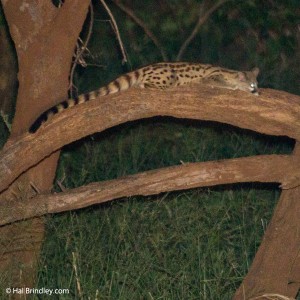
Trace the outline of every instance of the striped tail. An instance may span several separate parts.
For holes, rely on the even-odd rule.
[[[77,98],[71,99],[66,100],[50,108],[41,114],[29,128],[29,132],[32,133],[36,132],[40,127],[45,122],[54,115],[63,111],[68,108],[72,107],[78,104],[84,103],[90,100],[93,100],[100,96],[104,96],[126,90],[135,85],[139,85],[142,72],[136,71],[132,72],[121,76],[107,85],[99,89],[86,94],[80,94]]]
[[[29,132],[32,133],[36,132],[40,127],[40,126],[53,116],[63,111],[68,108],[70,108],[78,104],[84,103],[90,100],[95,99],[99,96],[100,89],[86,94],[82,94],[77,97],[73,99],[73,98],[68,99],[50,108],[42,113],[29,128]]]

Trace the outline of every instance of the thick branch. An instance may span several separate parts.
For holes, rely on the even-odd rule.
[[[204,85],[197,84],[189,86],[182,87],[167,91],[132,89],[122,93],[106,96],[86,104],[77,106],[57,115],[35,134],[25,134],[4,150],[0,157],[0,191],[8,187],[15,178],[23,172],[63,146],[90,134],[95,133],[128,121],[157,116],[172,116],[178,118],[185,118],[218,121],[272,135],[285,135],[300,140],[300,97],[279,91],[264,90],[260,97],[240,91],[229,91],[222,89],[213,89]]]
[[[40,216],[46,214],[72,210],[109,201],[115,199],[137,195],[151,195],[169,191],[182,190],[198,187],[241,182],[281,182],[287,172],[292,172],[294,167],[293,157],[285,155],[264,155],[253,157],[241,158],[212,162],[192,163],[145,172],[113,180],[97,183],[92,183],[88,185],[58,194],[40,195],[36,197],[22,201],[2,201],[0,204],[0,225],[36,216]]]

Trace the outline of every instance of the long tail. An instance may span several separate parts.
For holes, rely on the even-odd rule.
[[[141,74],[138,69],[130,73],[128,73],[119,77],[105,86],[97,90],[84,94],[82,94],[77,97],[73,99],[68,99],[50,108],[41,114],[29,128],[29,132],[32,133],[36,132],[40,127],[45,122],[54,115],[63,111],[68,108],[75,106],[75,105],[87,102],[87,101],[96,99],[97,97],[115,93],[126,90],[135,85],[138,85],[140,80]]]

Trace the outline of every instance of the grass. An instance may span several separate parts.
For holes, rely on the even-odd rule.
[[[134,198],[126,201],[120,201],[102,208],[87,209],[80,212],[61,215],[48,222],[48,233],[51,238],[47,240],[44,249],[45,254],[40,275],[40,286],[68,288],[72,291],[72,297],[78,296],[72,254],[76,253],[79,273],[79,279],[84,299],[95,299],[96,291],[99,290],[100,299],[148,299],[155,299],[229,299],[233,292],[240,282],[250,264],[263,231],[260,221],[270,216],[269,206],[274,204],[273,197],[262,191],[258,197],[255,192],[242,190],[236,193],[230,191],[222,192],[191,192],[172,194],[165,198],[145,199]],[[259,201],[258,207],[254,201]]]
[[[264,230],[272,215],[273,209],[279,196],[279,192],[274,185],[242,185],[223,186],[210,189],[196,189],[159,195],[151,197],[134,197],[84,209],[47,217],[47,235],[40,263],[38,286],[50,288],[68,288],[71,293],[58,299],[230,299],[246,274],[261,240]],[[284,139],[255,136],[229,127],[224,129],[213,124],[157,118],[128,124],[91,137],[66,147],[61,157],[56,179],[67,188],[83,185],[89,182],[109,179],[146,170],[193,161],[201,161],[268,153],[289,153],[292,147],[291,143]]]

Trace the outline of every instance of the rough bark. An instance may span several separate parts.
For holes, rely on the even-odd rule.
[[[17,53],[19,70],[18,76],[19,86],[15,116],[13,121],[11,135],[6,147],[21,134],[26,131],[34,118],[46,108],[54,104],[54,102],[66,97],[68,86],[68,78],[72,55],[77,39],[87,12],[89,0],[67,0],[61,9],[56,8],[51,1],[41,1],[29,0],[25,2],[21,0],[12,0],[8,1],[2,0],[3,9]],[[6,286],[27,287],[34,286],[34,281],[36,274],[36,268],[40,249],[44,236],[44,225],[42,219],[37,218],[0,228],[0,270],[2,280],[1,285]],[[0,201],[11,199],[17,199],[21,202],[22,200],[33,196],[35,192],[30,183],[31,181],[41,191],[46,191],[51,188],[59,153],[53,153],[34,167],[24,173],[5,191],[0,194]],[[47,94],[47,99],[41,96]],[[26,155],[32,155],[31,151]],[[7,176],[6,172],[3,178]]]
[[[296,139],[300,139],[300,97],[282,92],[267,90],[263,90],[260,97],[240,91],[231,91],[215,89],[199,84],[183,87],[163,92],[151,90],[132,89],[122,93],[106,96],[91,102],[87,105],[79,105],[56,116],[44,126],[34,134],[26,133],[4,150],[0,157],[0,175],[3,179],[0,183],[0,191],[5,188],[20,174],[27,169],[63,146],[90,134],[95,133],[128,121],[157,116],[170,116],[181,118],[216,121],[225,123],[267,134],[278,135],[285,135]],[[286,174],[285,183],[292,181],[291,177],[295,177],[300,171],[295,170],[295,174]],[[21,156],[26,154],[26,161]],[[294,185],[298,184],[296,178]],[[32,153],[36,155],[27,155]]]
[[[192,163],[155,170],[145,172],[112,180],[96,183],[92,183],[82,187],[56,194],[38,195],[20,202],[15,200],[9,200],[0,202],[0,225],[50,213],[55,213],[77,209],[92,205],[101,203],[120,198],[138,195],[146,196],[169,191],[191,189],[191,188],[241,182],[281,182],[285,175],[282,171],[283,169],[287,172],[293,172],[295,165],[293,158],[287,155],[264,155],[252,157],[225,160],[214,162]]]
[[[136,194],[145,195],[171,190],[247,181],[274,182],[282,183],[285,188],[294,188],[283,193],[277,208],[274,221],[270,223],[266,237],[263,241],[250,273],[237,293],[234,299],[249,299],[263,294],[276,292],[286,296],[294,296],[299,288],[297,280],[299,243],[297,232],[299,225],[296,202],[292,200],[299,197],[299,154],[297,150],[293,155],[253,157],[217,162],[190,164],[148,172],[106,182],[94,184],[56,195],[41,195],[23,202],[24,206],[16,206],[16,214],[11,218],[5,218],[5,214],[9,215],[14,206],[12,202],[3,202],[2,207],[6,205],[7,211],[3,215],[4,222],[50,213],[73,209],[122,197]],[[215,89],[202,85],[186,86],[165,92],[133,89],[120,94],[106,96],[85,105],[80,105],[54,117],[35,134],[24,134],[9,145],[0,157],[0,173],[4,167],[8,179],[1,182],[1,189],[7,185],[22,172],[43,159],[64,145],[94,132],[101,131],[127,121],[161,115],[185,118],[218,121],[268,134],[283,135],[299,139],[300,127],[299,119],[300,109],[300,97],[286,93],[263,89],[260,97],[238,91],[231,91]],[[34,152],[35,156],[25,154],[26,160],[17,159],[22,154],[26,153]],[[278,224],[286,224],[285,230],[278,230]],[[281,243],[288,237],[290,244]],[[292,206],[285,206],[289,201]],[[39,203],[38,208],[34,203]],[[281,265],[282,259],[285,264]]]
[[[234,296],[234,300],[254,299],[271,299],[262,296],[268,294],[275,294],[295,298],[300,288],[300,224],[299,220],[300,212],[300,186],[296,188],[282,191],[279,201],[277,205],[271,221],[264,235],[263,240],[257,252],[249,271],[242,284]],[[300,153],[300,145],[297,144],[294,151],[295,156],[299,157]],[[284,299],[279,297],[273,299]],[[296,165],[299,167],[299,163]]]

